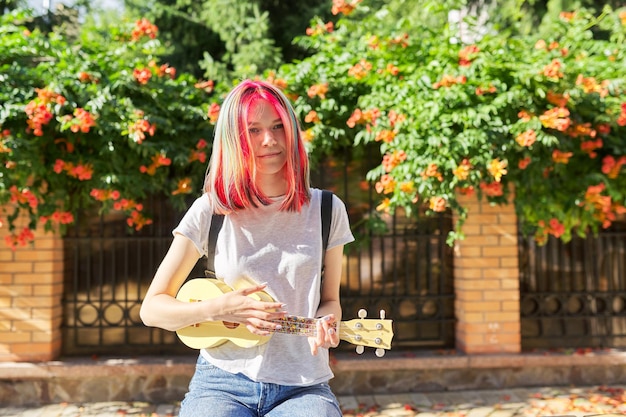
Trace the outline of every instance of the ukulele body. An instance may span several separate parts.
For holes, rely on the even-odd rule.
[[[217,322],[202,322],[176,330],[177,334],[183,343],[192,348],[197,349],[211,348],[216,347],[228,341],[232,342],[238,346],[246,348],[266,343],[272,335],[262,336],[251,333],[245,326],[237,323]],[[234,291],[228,285],[218,279],[192,279],[183,285],[176,296],[178,300],[186,302],[198,302],[216,298],[228,292]],[[250,295],[250,297],[261,301],[273,301],[272,296],[262,291]]]

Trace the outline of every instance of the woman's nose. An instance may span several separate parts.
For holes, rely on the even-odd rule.
[[[266,130],[263,135],[262,145],[265,146],[273,146],[276,142],[274,138],[274,136],[271,131],[267,130]]]

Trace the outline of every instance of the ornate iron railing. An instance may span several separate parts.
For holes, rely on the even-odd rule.
[[[522,343],[522,349],[615,348],[626,348],[626,231],[615,227],[609,231],[603,231],[597,237],[589,236],[584,239],[576,236],[566,244],[552,237],[545,246],[537,246],[533,240],[520,237],[520,280]]]

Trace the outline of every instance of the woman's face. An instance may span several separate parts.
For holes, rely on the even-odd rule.
[[[286,137],[285,128],[279,115],[271,104],[265,100],[260,100],[252,105],[248,119],[248,130],[252,145],[255,162],[257,170],[257,174],[266,175],[270,175],[281,174],[287,160]]]

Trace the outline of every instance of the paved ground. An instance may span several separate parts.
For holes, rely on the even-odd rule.
[[[571,388],[531,388],[483,391],[469,391],[434,393],[413,393],[389,395],[343,396],[339,398],[345,417],[487,417],[592,416],[626,416],[626,385],[623,386],[602,386]],[[178,404],[153,404],[141,402],[104,402],[100,403],[76,404],[69,403],[55,404],[37,407],[10,407],[0,408],[0,417],[90,417],[94,416],[111,417],[133,416],[140,417],[176,417],[178,413]]]

